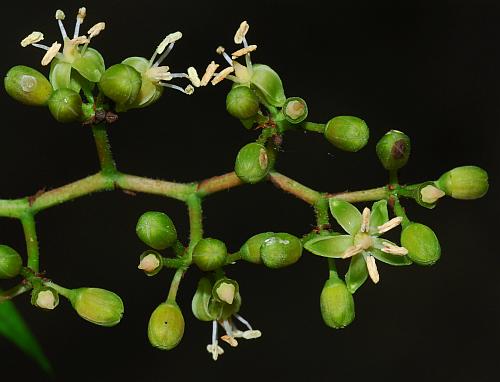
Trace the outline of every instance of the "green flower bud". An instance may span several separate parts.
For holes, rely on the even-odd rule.
[[[115,64],[106,70],[101,77],[98,85],[100,89],[105,95],[116,103],[116,111],[125,111],[132,107],[141,89],[142,83],[141,76],[139,72],[131,66],[124,64]]]
[[[150,211],[141,215],[136,226],[136,232],[139,239],[149,246],[158,250],[162,250],[173,245],[177,239],[177,231],[172,221],[169,216],[161,212]]]
[[[270,163],[267,151],[263,145],[253,142],[255,143],[250,143],[241,148],[237,156],[235,164],[235,171],[237,175],[243,182],[250,183],[257,183],[266,177],[270,169]]]
[[[160,304],[153,312],[148,323],[148,337],[150,342],[153,346],[163,350],[170,350],[177,346],[183,337],[185,324],[181,310],[175,302],[171,301]]]
[[[0,279],[8,279],[12,278],[16,276],[20,273],[22,266],[22,259],[18,252],[12,248],[6,245],[0,245]]]
[[[209,308],[210,302],[212,298],[212,291],[213,285],[207,277],[202,277],[199,282],[194,296],[193,297],[191,307],[192,305],[192,311],[194,315],[198,320],[205,321],[211,321],[217,319],[212,313]]]
[[[395,130],[390,130],[379,140],[376,146],[376,153],[384,168],[388,170],[397,170],[403,167],[407,162],[409,158],[411,150],[410,138],[402,132]]]
[[[259,108],[259,102],[258,98],[253,90],[246,86],[241,85],[233,87],[227,95],[226,100],[226,108],[229,113],[233,116],[239,119],[249,119],[257,115]]]
[[[355,317],[355,313],[354,300],[345,283],[341,280],[335,277],[331,277],[325,284],[320,295],[320,306],[322,317],[326,325],[333,328],[343,328],[351,323]]]
[[[65,88],[61,88],[53,92],[48,102],[49,109],[53,117],[58,121],[64,123],[74,122],[80,120],[82,116],[82,99],[78,93],[71,89]]]
[[[302,245],[300,240],[296,237],[287,233],[276,233],[263,241],[260,251],[261,253],[261,259],[266,266],[270,268],[282,268],[293,264],[299,260],[302,254]]]
[[[221,241],[216,239],[210,238],[204,238],[199,241],[196,245],[193,251],[192,257],[192,261],[203,271],[212,271],[221,267],[225,264],[227,255],[227,249],[225,244]]]
[[[286,100],[284,106],[283,104],[282,112],[286,120],[291,123],[296,124],[301,122],[306,119],[308,114],[308,110],[306,102],[302,98],[298,97],[291,97]]]
[[[231,305],[232,305],[235,300],[235,298],[239,292],[239,287],[238,283],[234,280],[224,277],[215,282],[212,289],[212,295],[217,302],[225,303]]]
[[[286,100],[286,96],[285,96],[282,82],[278,74],[273,69],[266,65],[260,64],[256,64],[252,67],[253,72],[251,80],[251,86],[256,90],[258,95],[264,100],[264,102],[276,107],[282,107]]]
[[[260,264],[262,263],[260,251],[262,245],[265,240],[273,236],[275,234],[272,232],[266,232],[255,235],[248,239],[245,243],[241,248],[239,252],[243,260],[256,264]]]
[[[45,105],[52,93],[52,87],[50,83],[44,75],[38,71],[29,67],[19,65],[11,68],[4,79],[4,85],[7,92],[14,99],[26,105],[39,106]]]
[[[488,175],[486,171],[476,166],[461,166],[453,169],[445,173],[436,181],[436,185],[448,195],[456,199],[462,199],[466,200],[479,198],[483,196],[487,193],[489,187],[488,180]]]
[[[329,120],[325,127],[324,134],[325,138],[336,147],[342,150],[352,152],[356,152],[363,148],[367,144],[369,137],[369,130],[366,124],[362,119],[352,116],[338,116]]]
[[[49,310],[53,310],[58,306],[59,302],[59,295],[57,291],[52,288],[43,286],[42,287],[34,289],[31,296],[31,304],[42,309]]]
[[[440,257],[441,251],[439,242],[434,232],[428,226],[418,223],[411,223],[404,228],[401,234],[401,245],[408,250],[408,257],[414,262],[420,265],[433,265]]]
[[[88,288],[86,287],[72,290],[68,297],[74,309],[75,309],[79,316],[88,321],[98,325],[109,327],[117,325],[120,321],[124,312],[124,306],[120,297],[116,294],[107,290],[99,288]]]
[[[163,259],[161,255],[157,252],[153,250],[147,250],[141,254],[140,258],[140,262],[137,268],[144,271],[147,276],[153,276],[160,272],[163,267]]]

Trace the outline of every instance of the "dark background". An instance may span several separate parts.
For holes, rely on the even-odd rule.
[[[489,170],[491,189],[487,196],[477,201],[442,200],[432,212],[407,201],[410,218],[433,227],[442,244],[442,259],[434,266],[397,268],[379,264],[381,282],[376,286],[369,282],[355,294],[357,319],[346,329],[335,331],[323,325],[319,310],[319,294],[327,275],[326,260],[307,254],[292,268],[274,271],[242,263],[228,269],[228,274],[239,281],[244,303],[240,313],[264,333],[260,340],[243,341],[237,349],[230,349],[214,364],[205,348],[210,339],[211,324],[197,322],[190,312],[190,301],[201,272],[192,267],[182,283],[178,299],[187,322],[183,342],[173,351],[163,353],[149,346],[145,332],[150,313],[166,296],[172,274],[169,270],[149,279],[136,269],[139,254],[146,248],[133,233],[137,217],[146,210],[165,210],[174,220],[183,241],[188,235],[186,208],[179,202],[146,195],[130,196],[120,192],[96,194],[43,212],[37,217],[42,269],[55,281],[67,287],[96,286],[116,291],[125,301],[127,311],[120,325],[112,329],[93,326],[77,316],[66,301],[49,314],[33,308],[26,294],[15,300],[55,367],[57,381],[165,381],[173,378],[213,380],[271,380],[412,380],[497,381],[500,334],[498,227],[499,92],[500,44],[499,23],[500,7],[496,1],[391,1],[363,2],[356,1],[176,2],[142,0],[138,2],[109,1],[3,2],[1,73],[20,63],[38,68],[43,51],[19,47],[19,41],[34,29],[44,32],[48,44],[60,37],[53,16],[57,7],[65,10],[70,31],[78,7],[85,4],[89,13],[82,31],[99,21],[106,21],[107,28],[91,45],[102,53],[108,66],[132,55],[149,56],[165,34],[181,29],[184,35],[166,62],[176,72],[193,65],[202,73],[209,60],[221,60],[214,52],[219,43],[233,49],[232,36],[243,18],[250,23],[249,42],[260,45],[252,61],[266,63],[282,75],[287,96],[301,96],[308,101],[311,121],[325,122],[335,115],[356,115],[367,121],[372,136],[366,148],[357,154],[338,152],[320,134],[288,133],[276,169],[317,190],[334,192],[374,187],[386,183],[386,176],[374,153],[375,142],[389,129],[400,129],[412,137],[413,157],[401,173],[403,183],[436,179],[443,172],[459,165],[475,164]],[[178,181],[192,181],[231,171],[238,148],[257,137],[224,111],[228,82],[198,90],[191,98],[169,90],[154,107],[122,114],[109,131],[120,171]],[[46,109],[20,105],[1,92],[0,197],[9,199],[33,194],[42,187],[55,188],[99,170],[90,130],[82,126],[56,124]],[[214,194],[204,202],[206,235],[224,240],[233,252],[254,233],[271,230],[302,234],[310,230],[314,222],[312,210],[307,205],[266,183]],[[45,380],[38,367],[13,346],[0,338],[1,380]],[[23,235],[17,220],[0,219],[0,241],[24,252]]]

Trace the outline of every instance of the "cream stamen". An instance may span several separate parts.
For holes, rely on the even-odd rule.
[[[380,226],[377,227],[378,233],[381,234],[386,232],[397,226],[402,223],[403,218],[401,217],[395,217],[384,224]]]
[[[29,45],[32,45],[41,41],[45,38],[44,37],[43,33],[36,31],[33,32],[22,40],[20,44],[21,44],[22,47],[25,47]]]
[[[245,21],[243,21],[240,25],[238,29],[235,34],[234,38],[234,42],[237,44],[241,44],[243,41],[249,29],[249,24]]]
[[[368,255],[366,257],[365,255],[365,260],[367,267],[368,272],[370,277],[375,284],[378,283],[380,279],[374,256]]]
[[[362,223],[360,231],[363,232],[368,232],[369,227],[370,223],[370,219],[371,215],[370,209],[365,207],[362,214]]]
[[[250,45],[250,46],[243,48],[240,49],[232,53],[231,56],[233,60],[244,55],[249,54],[249,53],[254,51],[257,49],[257,45]]]
[[[44,66],[48,65],[52,60],[58,53],[61,47],[61,44],[54,42],[50,48],[49,48],[44,56],[41,61],[41,64]]]
[[[216,75],[214,79],[211,81],[212,85],[215,85],[223,80],[228,75],[234,71],[234,69],[233,67],[230,67],[226,68]]]

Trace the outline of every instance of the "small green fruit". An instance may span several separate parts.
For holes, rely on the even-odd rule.
[[[298,97],[291,97],[286,100],[283,106],[282,111],[285,118],[288,122],[295,124],[299,123],[306,119],[308,114],[308,110],[306,102],[302,98]]]
[[[150,211],[141,215],[136,226],[136,232],[141,241],[153,248],[157,250],[162,250],[171,246],[177,241],[177,231],[172,221],[169,216],[161,212]]]
[[[22,266],[22,259],[18,252],[12,248],[6,245],[0,245],[0,279],[8,279],[12,278],[16,276],[20,273]]]
[[[440,257],[441,251],[439,242],[434,232],[428,226],[418,223],[411,223],[404,228],[401,234],[401,245],[408,250],[408,257],[414,262],[420,265],[433,265]]]
[[[461,166],[453,169],[445,173],[436,181],[436,185],[448,195],[456,199],[462,199],[466,200],[479,198],[483,196],[487,193],[489,187],[488,180],[488,175],[486,171],[479,167],[475,166]]]
[[[141,89],[142,82],[140,73],[131,66],[124,64],[115,64],[107,69],[102,75],[98,85],[100,89],[105,95],[116,103],[116,111],[125,111],[132,107]]]
[[[117,325],[120,321],[124,312],[124,306],[120,297],[116,294],[107,290],[99,288],[85,288],[87,287],[72,290],[69,296],[70,301],[73,307],[82,318],[97,325],[109,327]]]
[[[266,65],[260,64],[254,64],[252,70],[253,72],[251,80],[251,87],[256,90],[257,94],[262,98],[264,102],[276,107],[282,107],[286,100],[286,96],[285,96],[282,82],[278,74],[273,69]]]
[[[337,278],[331,278],[325,283],[320,296],[320,306],[322,317],[326,325],[333,328],[343,328],[351,323],[355,317],[354,299],[343,281]]]
[[[395,130],[390,130],[379,140],[376,146],[376,152],[379,159],[385,169],[390,170],[397,170],[403,167],[407,162],[409,158],[411,150],[411,145],[409,137],[402,132]]]
[[[254,142],[246,145],[240,150],[237,156],[235,164],[235,171],[238,177],[245,183],[257,183],[266,177],[270,169],[270,162],[266,148],[262,145]]]
[[[41,106],[46,105],[52,93],[52,87],[49,81],[43,74],[36,70],[26,66],[19,65],[13,67],[8,71],[4,80],[4,85],[7,92],[14,99],[24,104],[34,106]]]
[[[276,233],[264,240],[260,249],[262,262],[269,268],[282,268],[293,264],[299,260],[302,254],[302,245],[300,240],[296,237],[287,233]]]
[[[253,90],[246,86],[241,85],[232,88],[228,94],[226,98],[226,108],[229,113],[233,116],[239,119],[249,119],[253,117],[258,113],[259,109],[259,102],[258,98]]]
[[[78,93],[71,89],[65,88],[61,88],[53,92],[48,102],[49,109],[53,117],[58,121],[62,123],[68,123],[78,121],[82,118],[82,99]]]
[[[58,306],[59,302],[59,296],[58,292],[54,289],[49,287],[42,286],[42,287],[34,289],[31,296],[31,304],[42,309],[49,310],[53,310]]]
[[[245,243],[241,248],[239,252],[243,260],[256,264],[261,264],[262,262],[260,251],[262,245],[265,240],[273,236],[275,234],[272,232],[266,232],[255,235],[248,239]]]
[[[183,337],[185,324],[181,310],[175,302],[171,301],[160,304],[153,312],[148,323],[148,337],[151,344],[155,347],[164,350],[170,350],[177,346]]]
[[[324,135],[328,141],[338,148],[345,151],[356,152],[363,148],[367,144],[369,137],[369,130],[366,124],[362,119],[352,116],[338,116],[329,120],[325,128]]]
[[[196,245],[193,251],[192,257],[192,261],[203,271],[212,271],[219,268],[225,264],[227,255],[227,249],[225,244],[221,241],[216,239],[210,238],[204,238],[199,241]]]

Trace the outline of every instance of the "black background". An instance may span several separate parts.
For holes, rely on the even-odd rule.
[[[495,1],[369,2],[350,1],[184,2],[135,1],[2,2],[2,74],[17,63],[40,68],[41,50],[19,47],[19,41],[34,29],[45,33],[47,44],[60,39],[53,15],[57,7],[65,10],[70,31],[78,6],[87,5],[88,15],[83,31],[98,21],[107,21],[106,30],[91,45],[102,53],[108,66],[134,54],[149,57],[158,42],[167,34],[180,29],[184,35],[167,61],[173,71],[181,71],[193,64],[201,73],[210,59],[220,60],[213,51],[221,43],[231,50],[233,33],[243,18],[250,23],[249,42],[260,45],[252,60],[272,66],[282,76],[287,96],[301,96],[308,101],[311,121],[325,122],[335,115],[356,115],[367,121],[372,136],[366,148],[357,154],[338,152],[320,134],[288,133],[276,169],[313,188],[331,192],[380,186],[387,178],[374,153],[375,142],[389,129],[400,129],[412,137],[413,151],[409,164],[400,172],[403,183],[435,179],[443,172],[459,165],[476,164],[489,171],[491,189],[487,196],[477,201],[442,200],[432,212],[407,201],[410,218],[433,227],[442,244],[442,258],[435,266],[396,268],[380,264],[381,282],[376,286],[368,282],[356,295],[356,319],[347,329],[336,331],[323,326],[319,310],[319,293],[327,275],[326,260],[307,254],[292,268],[274,271],[242,263],[228,269],[228,274],[239,281],[244,301],[241,313],[263,332],[262,339],[244,342],[236,349],[228,349],[216,364],[204,349],[210,338],[210,325],[193,319],[189,305],[200,271],[191,268],[182,284],[178,299],[187,323],[183,341],[174,351],[162,352],[149,346],[145,332],[150,312],[165,298],[172,273],[167,271],[149,279],[136,269],[138,256],[145,248],[134,234],[135,221],[144,210],[165,210],[175,221],[183,241],[188,235],[186,209],[180,202],[145,195],[131,196],[118,192],[94,195],[45,211],[37,217],[42,269],[58,283],[67,287],[98,286],[118,292],[126,303],[126,315],[114,329],[96,327],[78,318],[65,300],[50,314],[33,308],[26,295],[15,300],[55,366],[57,381],[98,381],[126,379],[136,381],[195,380],[271,380],[412,380],[496,381],[500,334],[498,226],[499,93],[500,43],[499,23],[500,7]],[[168,90],[155,106],[123,114],[109,132],[120,171],[178,181],[192,181],[231,171],[238,148],[257,137],[224,112],[228,82],[198,90],[192,97]],[[90,130],[77,124],[63,125],[54,122],[46,109],[20,105],[1,92],[0,198],[16,198],[34,193],[43,187],[54,188],[98,171],[98,166]],[[311,208],[266,183],[229,190],[209,197],[204,204],[206,235],[222,239],[234,251],[252,234],[269,230],[302,234],[310,230],[314,222]],[[15,347],[0,338],[0,364],[2,380],[44,380],[45,376]],[[24,252],[23,236],[18,221],[0,219],[0,241]]]

